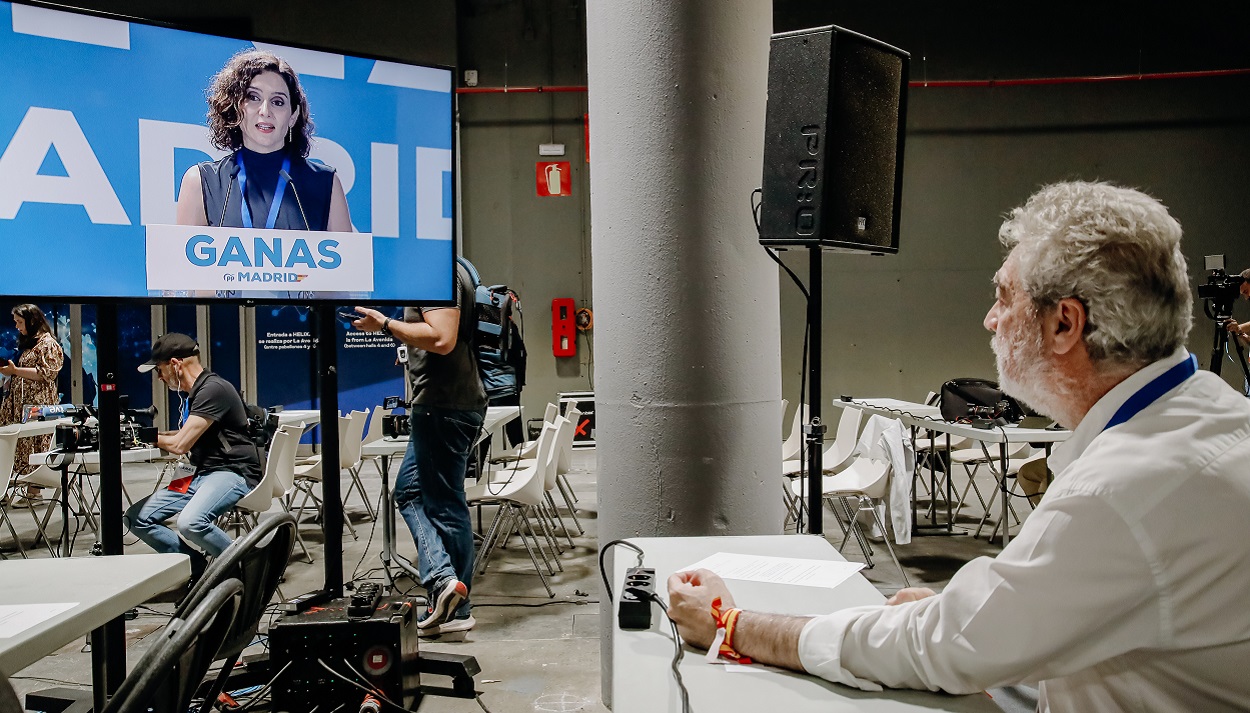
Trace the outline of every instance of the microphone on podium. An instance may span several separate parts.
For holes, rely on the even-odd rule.
[[[295,183],[287,170],[281,168],[280,172],[280,176],[288,181],[295,197],[302,218],[305,226],[305,230],[310,230],[309,224]]]

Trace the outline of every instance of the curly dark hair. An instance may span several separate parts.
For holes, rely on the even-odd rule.
[[[43,312],[39,307],[33,304],[21,304],[11,309],[12,315],[21,317],[25,323],[26,335],[19,334],[18,344],[19,350],[24,352],[34,347],[43,333],[51,334],[51,330]]]
[[[234,55],[214,77],[207,91],[208,105],[207,119],[213,145],[219,149],[234,151],[243,145],[240,114],[240,107],[253,78],[266,71],[272,71],[283,77],[290,93],[291,102],[299,112],[287,149],[291,154],[307,158],[314,127],[311,119],[306,95],[294,70],[285,60],[270,52],[259,50],[243,50]]]

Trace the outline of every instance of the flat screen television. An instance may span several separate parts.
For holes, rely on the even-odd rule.
[[[206,34],[52,6],[0,1],[0,256],[0,295],[83,302],[112,300],[298,303],[432,304],[451,300],[454,253],[452,70]]]

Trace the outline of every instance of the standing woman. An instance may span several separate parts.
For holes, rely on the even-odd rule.
[[[9,377],[6,395],[0,403],[0,426],[21,423],[23,405],[53,405],[58,403],[57,379],[64,362],[63,350],[52,334],[42,311],[35,304],[22,304],[12,309],[12,316],[19,335],[18,344],[21,353],[16,361],[4,363],[0,368],[0,374]],[[14,475],[21,476],[30,472],[29,458],[31,454],[48,450],[51,443],[51,434],[18,439],[14,463]],[[40,489],[32,486],[27,489],[24,500],[16,501],[14,505],[29,505],[30,501],[38,497]]]
[[[235,54],[213,79],[208,91],[208,125],[213,145],[232,153],[215,162],[204,162],[190,168],[183,177],[176,208],[177,224],[270,229],[352,232],[346,195],[333,167],[307,161],[313,129],[307,98],[295,72],[286,61],[268,51],[250,50]]]

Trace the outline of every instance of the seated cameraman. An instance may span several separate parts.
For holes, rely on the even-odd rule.
[[[131,531],[158,552],[187,554],[191,557],[193,577],[202,571],[208,560],[179,538],[178,534],[213,557],[220,555],[233,541],[214,521],[230,509],[261,480],[260,453],[249,437],[246,412],[240,393],[222,377],[204,369],[199,360],[199,347],[190,336],[173,332],[157,339],[153,345],[150,360],[138,368],[140,372],[152,371],[172,391],[188,393],[182,409],[179,430],[159,433],[156,446],[175,455],[189,454],[189,464],[179,465],[169,486],[134,504],[125,515]],[[177,514],[177,533],[161,523]]]
[[[1230,334],[1236,337],[1244,344],[1250,344],[1250,321],[1240,324],[1234,319],[1229,319],[1225,325]],[[1240,276],[1244,279],[1239,288],[1241,294],[1245,299],[1250,300],[1250,269],[1241,271]]]

